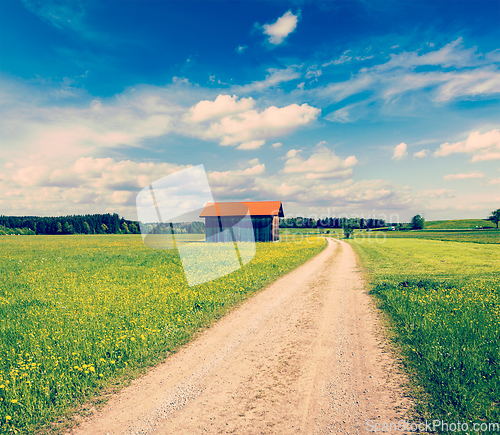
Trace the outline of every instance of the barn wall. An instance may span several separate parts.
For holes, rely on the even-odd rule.
[[[214,243],[221,242],[232,242],[231,230],[221,232],[220,225],[222,225],[222,230],[232,229],[233,234],[236,241],[251,241],[251,235],[252,229],[248,220],[242,220],[242,217],[205,217],[206,227],[206,241]],[[255,242],[268,242],[273,241],[273,218],[265,216],[252,217],[251,218],[253,228],[254,238]]]

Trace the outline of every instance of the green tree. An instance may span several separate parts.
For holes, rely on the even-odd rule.
[[[85,220],[83,223],[83,230],[84,234],[90,234],[91,232],[89,225]]]
[[[122,232],[125,234],[129,234],[130,232],[128,226],[126,222],[123,222],[121,226]]]
[[[488,217],[488,221],[489,220],[495,223],[497,229],[499,228],[500,214],[500,209],[498,209],[496,210],[491,212],[491,216]]]
[[[64,235],[65,234],[73,234],[74,232],[73,226],[67,222],[65,222],[63,228]]]
[[[425,218],[424,218],[419,215],[417,215],[412,218],[411,225],[413,229],[420,230],[424,228],[425,224]]]
[[[133,234],[137,234],[139,231],[137,227],[134,223],[132,223],[129,225],[129,229]]]
[[[57,234],[62,234],[63,232],[63,230],[61,222],[57,222],[56,229]]]
[[[349,239],[353,232],[354,231],[353,224],[346,221],[342,226],[344,237],[345,238]]]
[[[107,233],[108,231],[108,227],[107,225],[103,223],[101,226],[101,229],[103,233]]]

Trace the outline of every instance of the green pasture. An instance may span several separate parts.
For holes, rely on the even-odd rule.
[[[143,244],[141,236],[127,235],[73,236],[2,236],[0,243],[0,433],[38,433],[54,421],[77,410],[80,405],[96,398],[111,386],[137,374],[146,367],[158,363],[185,343],[201,328],[208,325],[234,306],[280,276],[290,271],[324,248],[324,239],[310,237],[291,243],[257,243],[255,258],[239,270],[204,284],[188,287],[177,251],[150,249]],[[177,241],[188,241],[189,235],[182,236]]]
[[[451,231],[447,230],[438,230],[428,231],[424,230],[412,231],[392,231],[384,232],[385,236],[392,239],[396,238],[415,239],[438,240],[444,241],[467,242],[485,244],[500,244],[500,231],[495,229],[493,230],[455,230]]]
[[[385,241],[361,239],[350,242],[358,254],[366,270],[371,289],[381,307],[389,316],[393,338],[416,385],[421,387],[417,402],[417,409],[423,418],[449,421],[500,422],[500,352],[499,348],[500,328],[500,247],[499,243],[460,243],[449,241],[430,240],[426,234],[425,238],[399,237],[388,236]]]
[[[495,228],[496,226],[493,222],[483,219],[461,219],[459,220],[451,220],[429,221],[425,221],[425,229],[431,230],[432,229],[467,229],[488,228]]]
[[[340,237],[343,233],[342,229],[336,228],[280,228],[280,240],[282,236],[298,236],[302,235],[307,236],[316,235],[321,236]]]

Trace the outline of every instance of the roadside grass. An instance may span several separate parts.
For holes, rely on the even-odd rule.
[[[417,410],[423,418],[448,421],[500,422],[500,353],[499,349],[500,323],[500,246],[493,244],[478,244],[416,239],[388,238],[384,243],[355,240],[351,242],[368,274],[371,285],[371,291],[376,297],[381,308],[389,315],[393,338],[413,379],[426,391],[417,402]]]
[[[230,309],[263,287],[301,264],[323,249],[326,244],[323,239],[311,237],[292,243],[258,243],[256,257],[241,269],[228,275],[198,286],[188,288],[177,251],[148,249],[142,242],[141,235],[74,236],[35,236],[1,237],[0,245],[0,433],[39,433],[51,426],[52,422],[69,415],[96,396],[147,367],[158,363],[192,338],[200,329],[209,325]]]

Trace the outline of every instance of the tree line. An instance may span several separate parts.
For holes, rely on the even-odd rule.
[[[120,218],[118,214],[94,214],[52,217],[24,216],[0,216],[0,235],[11,234],[34,235],[34,234],[47,235],[84,234],[140,234],[141,228],[140,222]],[[368,229],[386,227],[387,223],[383,219],[347,218],[337,218],[333,217],[321,219],[308,218],[300,216],[280,219],[280,228],[329,228],[358,229]],[[205,223],[195,221],[181,223],[153,225],[149,224],[143,225],[143,231],[157,233],[171,232],[178,233],[203,234],[205,230]],[[399,229],[424,229],[425,219],[416,214],[408,225],[401,224],[395,225]],[[488,219],[498,226],[500,219],[500,208],[491,213]]]
[[[299,216],[297,217],[285,218],[280,220],[280,228],[344,228],[348,226],[354,229],[377,228],[384,227],[387,225],[384,219],[346,218],[348,217],[338,218],[333,217],[321,219],[308,218]]]
[[[133,221],[121,218],[116,214],[96,214],[50,217],[26,216],[0,216],[0,234],[22,234],[27,235],[31,234],[48,235],[83,234],[140,234],[140,228],[138,222]]]
[[[141,226],[139,222],[121,218],[116,214],[95,214],[52,217],[24,216],[0,216],[0,235],[9,235],[13,234],[28,235],[58,235],[81,234],[141,234]],[[204,222],[184,222],[172,224],[173,231],[178,234],[187,233],[203,234],[205,230]],[[170,232],[170,224],[161,224],[157,226],[148,224],[142,228],[148,232],[159,233]]]

